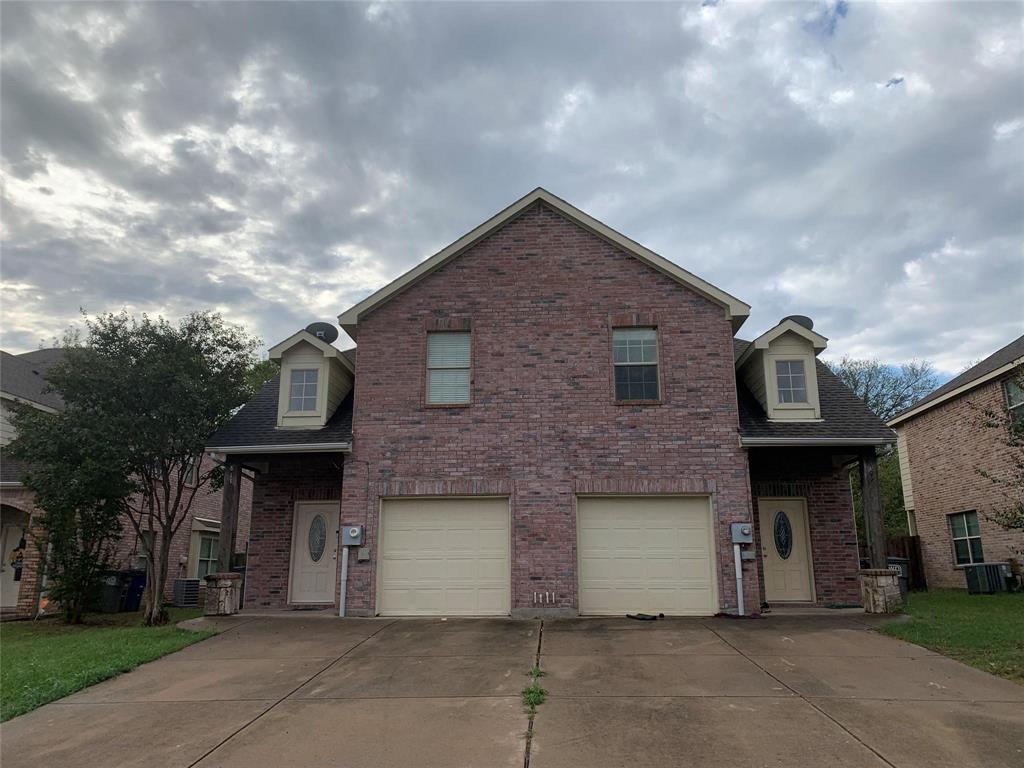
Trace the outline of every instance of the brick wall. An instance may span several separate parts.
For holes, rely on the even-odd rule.
[[[860,604],[858,547],[848,470],[836,466],[828,450],[799,448],[751,449],[750,454],[751,485],[754,502],[756,548],[759,553],[756,569],[762,574],[759,510],[757,504],[757,497],[797,497],[806,499],[809,522],[816,601],[824,605],[839,603]],[[766,598],[761,588],[761,602]]]
[[[368,547],[375,554],[380,496],[429,489],[431,493],[509,493],[513,510],[512,610],[529,609],[534,591],[555,591],[558,608],[572,612],[577,604],[575,494],[598,485],[610,493],[677,492],[681,486],[712,494],[720,559],[719,592],[723,609],[736,605],[729,540],[729,522],[749,519],[751,507],[745,455],[739,445],[731,328],[723,309],[541,206],[535,207],[360,321],[355,408],[355,452],[346,468],[343,508],[346,522],[365,523]],[[425,330],[467,318],[473,333],[472,405],[461,408],[423,407]],[[619,406],[612,399],[611,325],[632,323],[658,325],[663,403],[653,406]],[[374,562],[351,565],[348,605],[366,614],[375,608]],[[257,511],[250,556],[255,557],[264,516],[285,515],[283,488],[279,490],[272,510]],[[262,601],[280,600],[281,584],[272,598],[267,584],[259,586]],[[281,557],[287,556],[290,528],[281,528]],[[748,566],[752,588],[759,589],[756,568]],[[269,555],[260,550],[261,569]]]
[[[998,487],[978,474],[978,467],[1001,476],[1011,472],[1009,449],[1000,441],[1006,438],[997,430],[981,426],[981,410],[1005,408],[1002,380],[994,380],[950,401],[941,404],[904,423],[914,492],[915,513],[921,542],[927,582],[930,588],[966,588],[963,573],[954,567],[951,538],[947,516],[952,513],[973,510],[978,512],[984,558],[989,562],[1004,561],[1012,557],[1024,561],[1024,532],[1005,530],[986,517],[1004,501]]]
[[[4,508],[0,516],[4,521],[10,515],[15,517],[17,522],[27,522],[26,544],[16,606],[11,612],[20,615],[35,615],[40,588],[42,552],[36,542],[44,534],[38,524],[39,511],[35,505],[33,493],[23,488],[1,488],[0,493],[0,503]],[[6,567],[10,567],[6,560],[10,554],[9,550],[0,554],[5,560]]]
[[[297,501],[332,501],[341,499],[342,473],[342,459],[340,454],[260,456],[260,461],[267,461],[268,471],[257,475],[254,490],[246,578],[245,608],[285,608],[288,604],[288,587],[294,507]],[[336,542],[328,542],[329,549]]]

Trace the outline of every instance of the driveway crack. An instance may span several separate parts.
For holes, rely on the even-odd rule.
[[[528,724],[526,733],[523,768],[529,768],[530,764],[532,741],[536,712],[534,711],[528,715]],[[538,640],[537,649],[535,657],[535,669],[540,669],[541,654],[542,650],[544,622],[541,620],[538,631]]]
[[[877,750],[857,736],[854,732],[822,708],[815,704],[813,700],[805,696],[767,669],[760,665],[750,656],[723,636],[712,626],[704,621],[703,626],[752,664],[759,669],[831,722],[873,754],[887,766],[891,768],[898,768]]]
[[[263,717],[303,687],[330,669],[355,650],[380,632],[396,623],[397,619],[383,625],[372,633],[335,658],[327,665],[281,697],[263,711],[234,731],[190,764],[187,768],[193,768],[229,741]]]

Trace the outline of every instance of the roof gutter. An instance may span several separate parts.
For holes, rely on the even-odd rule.
[[[918,415],[938,405],[962,394],[1010,371],[1024,363],[1024,357],[1018,358],[999,368],[964,384],[934,399],[928,401],[910,409],[888,421],[886,425],[892,427]]]
[[[307,453],[351,453],[352,446],[351,442],[332,443],[296,444],[274,445],[222,446],[207,446],[204,450],[208,453],[239,454]]]
[[[858,446],[885,445],[894,443],[896,439],[895,435],[890,438],[821,438],[783,437],[745,437],[741,436],[740,441],[742,447],[768,447],[773,446],[780,447],[803,446]]]

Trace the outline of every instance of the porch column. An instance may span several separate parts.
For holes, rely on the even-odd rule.
[[[877,456],[873,448],[862,453],[860,459],[860,473],[864,518],[869,558],[869,568],[874,569],[883,569],[887,568],[886,542],[879,482]]]
[[[217,573],[227,573],[231,571],[232,559],[234,551],[238,519],[239,499],[239,493],[241,477],[241,464],[234,460],[228,459],[224,465],[224,479],[222,491],[222,501],[221,522],[218,549]]]

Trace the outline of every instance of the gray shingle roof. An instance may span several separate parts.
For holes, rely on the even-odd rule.
[[[207,440],[207,446],[221,448],[252,446],[278,446],[324,444],[352,442],[352,392],[347,396],[324,427],[317,429],[276,429],[280,377],[276,376],[264,385],[261,390],[224,425]]]
[[[0,351],[0,392],[53,408],[60,408],[63,404],[61,397],[56,393],[48,391],[48,384],[44,376],[52,362],[45,365],[37,364],[20,356]],[[52,350],[39,350],[49,352]]]
[[[980,362],[944,384],[925,396],[893,418],[900,418],[903,414],[921,407],[943,396],[1019,359],[1024,357],[1024,334]]]
[[[816,422],[771,422],[760,404],[741,381],[737,382],[741,436],[745,438],[791,438],[822,439],[833,441],[845,439],[856,440],[874,439],[883,442],[895,442],[895,434],[837,377],[821,361],[815,361],[822,421]],[[752,342],[734,338],[734,353],[737,360]]]

